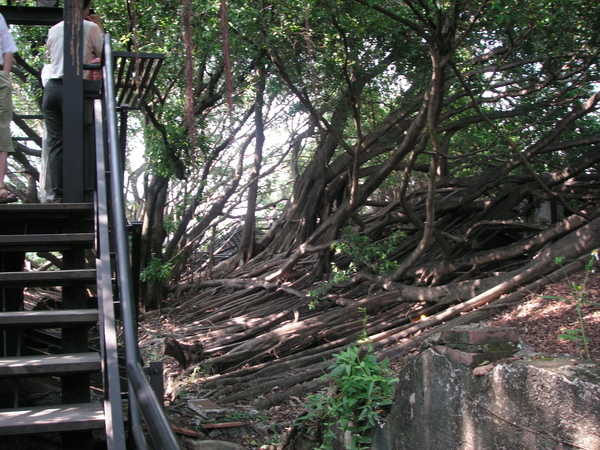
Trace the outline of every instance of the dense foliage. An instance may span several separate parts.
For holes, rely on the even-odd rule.
[[[93,3],[118,49],[167,54],[153,97],[131,125],[130,151],[143,146],[144,160],[130,159],[129,175],[132,218],[144,219],[145,265],[154,256],[173,265],[173,280],[195,271],[218,277],[263,277],[267,282],[287,280],[299,270],[307,274],[294,288],[304,289],[328,276],[334,256],[329,247],[346,227],[354,227],[375,243],[398,231],[408,234],[389,257],[394,270],[376,274],[381,282],[437,284],[460,277],[465,271],[486,271],[505,257],[461,261],[460,256],[477,249],[490,221],[528,222],[539,204],[549,201],[567,215],[588,208],[590,197],[572,195],[565,186],[577,177],[597,177],[600,133],[597,110],[598,95],[599,5],[593,0],[544,1],[368,0],[345,1],[185,1],[107,0]],[[33,111],[40,98],[39,71],[45,61],[43,27],[13,29],[21,47],[18,83],[19,109]],[[35,201],[37,151],[22,147],[9,180],[24,200]],[[237,256],[218,269],[208,257],[225,237],[240,237]],[[271,228],[264,223],[273,204],[281,214]],[[285,256],[281,264],[268,264],[278,255]],[[148,307],[156,305],[157,299],[147,298]]]

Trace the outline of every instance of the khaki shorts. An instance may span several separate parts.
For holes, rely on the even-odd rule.
[[[14,149],[12,141],[10,127],[12,120],[13,113],[12,98],[12,86],[9,73],[4,71],[0,71],[0,151],[9,152],[14,152]]]

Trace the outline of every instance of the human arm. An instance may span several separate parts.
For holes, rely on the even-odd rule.
[[[9,73],[11,72],[13,64],[13,56],[12,52],[6,52],[2,54],[3,65],[2,70]]]
[[[97,14],[90,14],[86,16],[85,15],[85,20],[95,23],[99,27],[103,34],[105,31],[100,18]]]
[[[86,20],[88,24],[88,34],[86,38],[87,40],[87,45],[91,46],[90,50],[97,56],[100,58],[103,52],[104,42],[104,30],[102,26],[98,25],[99,19],[95,14],[91,16],[86,16]],[[94,16],[97,20],[88,20],[87,18]]]
[[[0,52],[2,55],[2,62],[3,68],[2,70],[10,73],[12,69],[13,63],[13,53],[17,52],[18,50],[10,33],[6,22],[1,13],[0,16]]]

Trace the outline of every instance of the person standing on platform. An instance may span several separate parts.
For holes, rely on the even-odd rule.
[[[60,22],[52,27],[48,32],[47,47],[50,57],[50,64],[48,72],[48,78],[44,90],[42,109],[46,127],[47,136],[46,143],[48,154],[48,170],[55,203],[62,203],[63,193],[63,88],[64,62],[64,22]],[[100,57],[103,49],[104,30],[98,16],[90,13],[90,6],[91,0],[84,0],[84,29],[83,64],[90,64],[94,58]],[[84,79],[91,79],[90,71],[84,71],[83,75]]]

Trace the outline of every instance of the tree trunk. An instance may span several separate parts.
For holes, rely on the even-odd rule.
[[[255,106],[255,135],[256,139],[254,155],[254,162],[251,174],[250,185],[248,191],[246,216],[239,251],[242,265],[254,256],[254,248],[256,237],[256,212],[261,169],[262,165],[263,152],[263,148],[265,140],[263,111],[264,103],[264,93],[266,81],[266,71],[263,66],[262,68],[257,69],[257,86]]]

